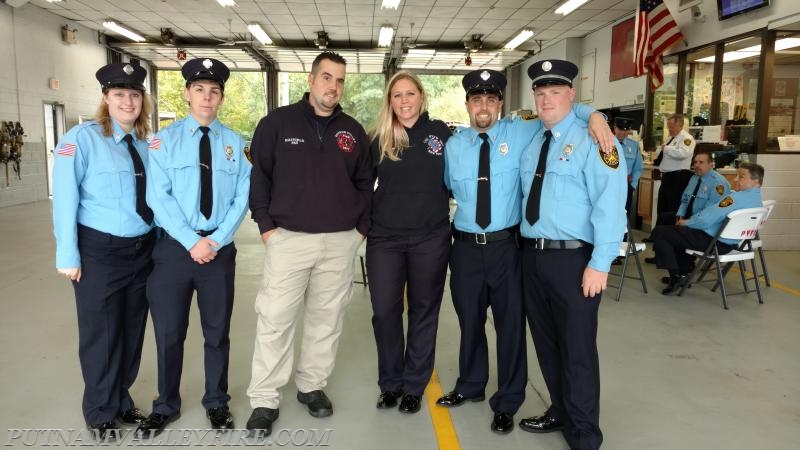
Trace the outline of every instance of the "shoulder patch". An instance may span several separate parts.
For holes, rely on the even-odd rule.
[[[598,146],[598,154],[603,163],[607,166],[613,169],[617,169],[619,166],[619,154],[615,145],[612,150],[606,153]]]
[[[689,146],[687,145],[691,145],[692,141],[692,139],[691,138],[687,138],[685,140],[684,138],[683,144]]]
[[[724,186],[721,184],[717,184],[719,185],[716,185],[715,189],[718,195],[722,195],[724,192]]]
[[[727,196],[721,200],[719,204],[720,207],[727,207],[733,204],[734,202],[731,196]]]
[[[160,148],[161,143],[161,139],[157,138],[158,137],[153,137],[153,138],[149,140],[148,147],[149,150],[159,150]]]
[[[58,148],[56,152],[57,156],[68,157],[73,157],[75,152],[77,148],[76,144],[68,143],[64,143]]]
[[[243,152],[248,161],[252,164],[252,156],[250,151],[250,147],[246,145],[243,149]]]

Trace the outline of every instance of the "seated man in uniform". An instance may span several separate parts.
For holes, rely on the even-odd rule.
[[[729,213],[740,209],[758,207],[762,205],[760,188],[763,182],[764,170],[761,165],[750,163],[744,163],[739,166],[734,182],[736,189],[717,203],[709,205],[689,218],[681,218],[675,226],[658,226],[653,232],[654,248],[656,252],[656,263],[658,268],[668,270],[670,279],[668,285],[661,293],[667,295],[677,292],[686,281],[692,262],[692,257],[685,253],[686,249],[704,250],[711,242]],[[737,241],[720,238],[718,242],[719,254],[726,254],[735,248]]]
[[[714,170],[714,162],[710,153],[701,152],[693,156],[693,169],[694,173],[682,195],[681,203],[676,214],[676,222],[682,219],[689,219],[694,212],[700,211],[708,205],[716,204],[730,192],[730,186],[726,178]],[[656,264],[656,257],[647,257],[644,261],[651,264]],[[665,284],[669,281],[667,277]]]

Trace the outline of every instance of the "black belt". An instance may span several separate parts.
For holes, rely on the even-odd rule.
[[[572,250],[589,246],[590,244],[581,240],[552,240],[541,238],[523,238],[524,245],[540,250]]]
[[[195,231],[195,234],[202,237],[206,237],[214,233],[217,229],[212,229],[214,230],[201,230]],[[162,229],[164,238],[177,241],[177,240],[164,230]]]
[[[108,244],[115,245],[136,245],[138,249],[142,242],[153,236],[154,233],[152,229],[149,232],[139,236],[129,237],[122,237],[100,231],[84,225],[78,224],[78,234],[81,236],[86,236],[91,238],[103,240]]]
[[[460,240],[482,245],[484,245],[490,242],[498,241],[508,239],[514,236],[518,230],[515,226],[507,229],[492,232],[480,233],[470,233],[461,231],[453,228],[453,237]]]

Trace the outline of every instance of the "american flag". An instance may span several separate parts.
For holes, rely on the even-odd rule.
[[[63,143],[57,150],[57,155],[59,156],[70,157],[74,156],[77,146],[74,144]]]
[[[640,0],[636,15],[634,64],[636,77],[650,72],[650,91],[655,91],[664,81],[662,68],[663,54],[667,48],[684,38],[663,0]]]

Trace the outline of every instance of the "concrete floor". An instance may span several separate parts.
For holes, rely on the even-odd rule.
[[[600,311],[599,343],[602,381],[601,424],[607,449],[795,449],[800,435],[800,264],[799,252],[768,252],[770,272],[776,284],[764,291],[765,304],[758,305],[754,294],[731,297],[731,310],[723,311],[719,295],[697,285],[680,298],[660,295],[660,272],[649,266],[645,267],[651,293],[644,295],[635,280],[627,280],[620,303],[613,301],[613,289],[605,296]],[[0,209],[0,296],[4,312],[0,320],[0,383],[4,408],[0,408],[1,442],[23,447],[22,439],[12,439],[12,429],[82,429],[84,425],[80,410],[82,383],[77,357],[77,332],[73,292],[64,278],[56,275],[49,201]],[[371,309],[366,288],[354,284],[354,297],[348,312],[336,369],[326,391],[334,403],[334,416],[314,420],[294,398],[294,385],[286,386],[276,429],[331,429],[327,443],[333,449],[437,449],[436,428],[445,430],[448,420],[434,422],[427,405],[415,416],[376,410],[377,384],[376,356],[370,323]],[[243,427],[250,412],[247,396],[255,323],[253,303],[261,277],[262,251],[256,227],[248,217],[237,235],[238,259],[235,307],[231,335],[230,393],[237,426]],[[464,449],[567,449],[561,434],[535,435],[516,430],[502,437],[490,433],[491,412],[487,402],[466,405],[449,411],[458,444]],[[196,311],[193,307],[182,382],[183,417],[171,428],[202,429],[209,427],[200,402],[203,387],[202,339]],[[440,316],[436,369],[444,392],[451,389],[457,376],[458,325],[447,291]],[[156,386],[155,348],[151,328],[147,334],[140,375],[132,393],[139,406],[149,413]],[[545,411],[547,394],[529,341],[529,396],[515,420]],[[728,286],[739,289],[737,278],[732,276]]]

